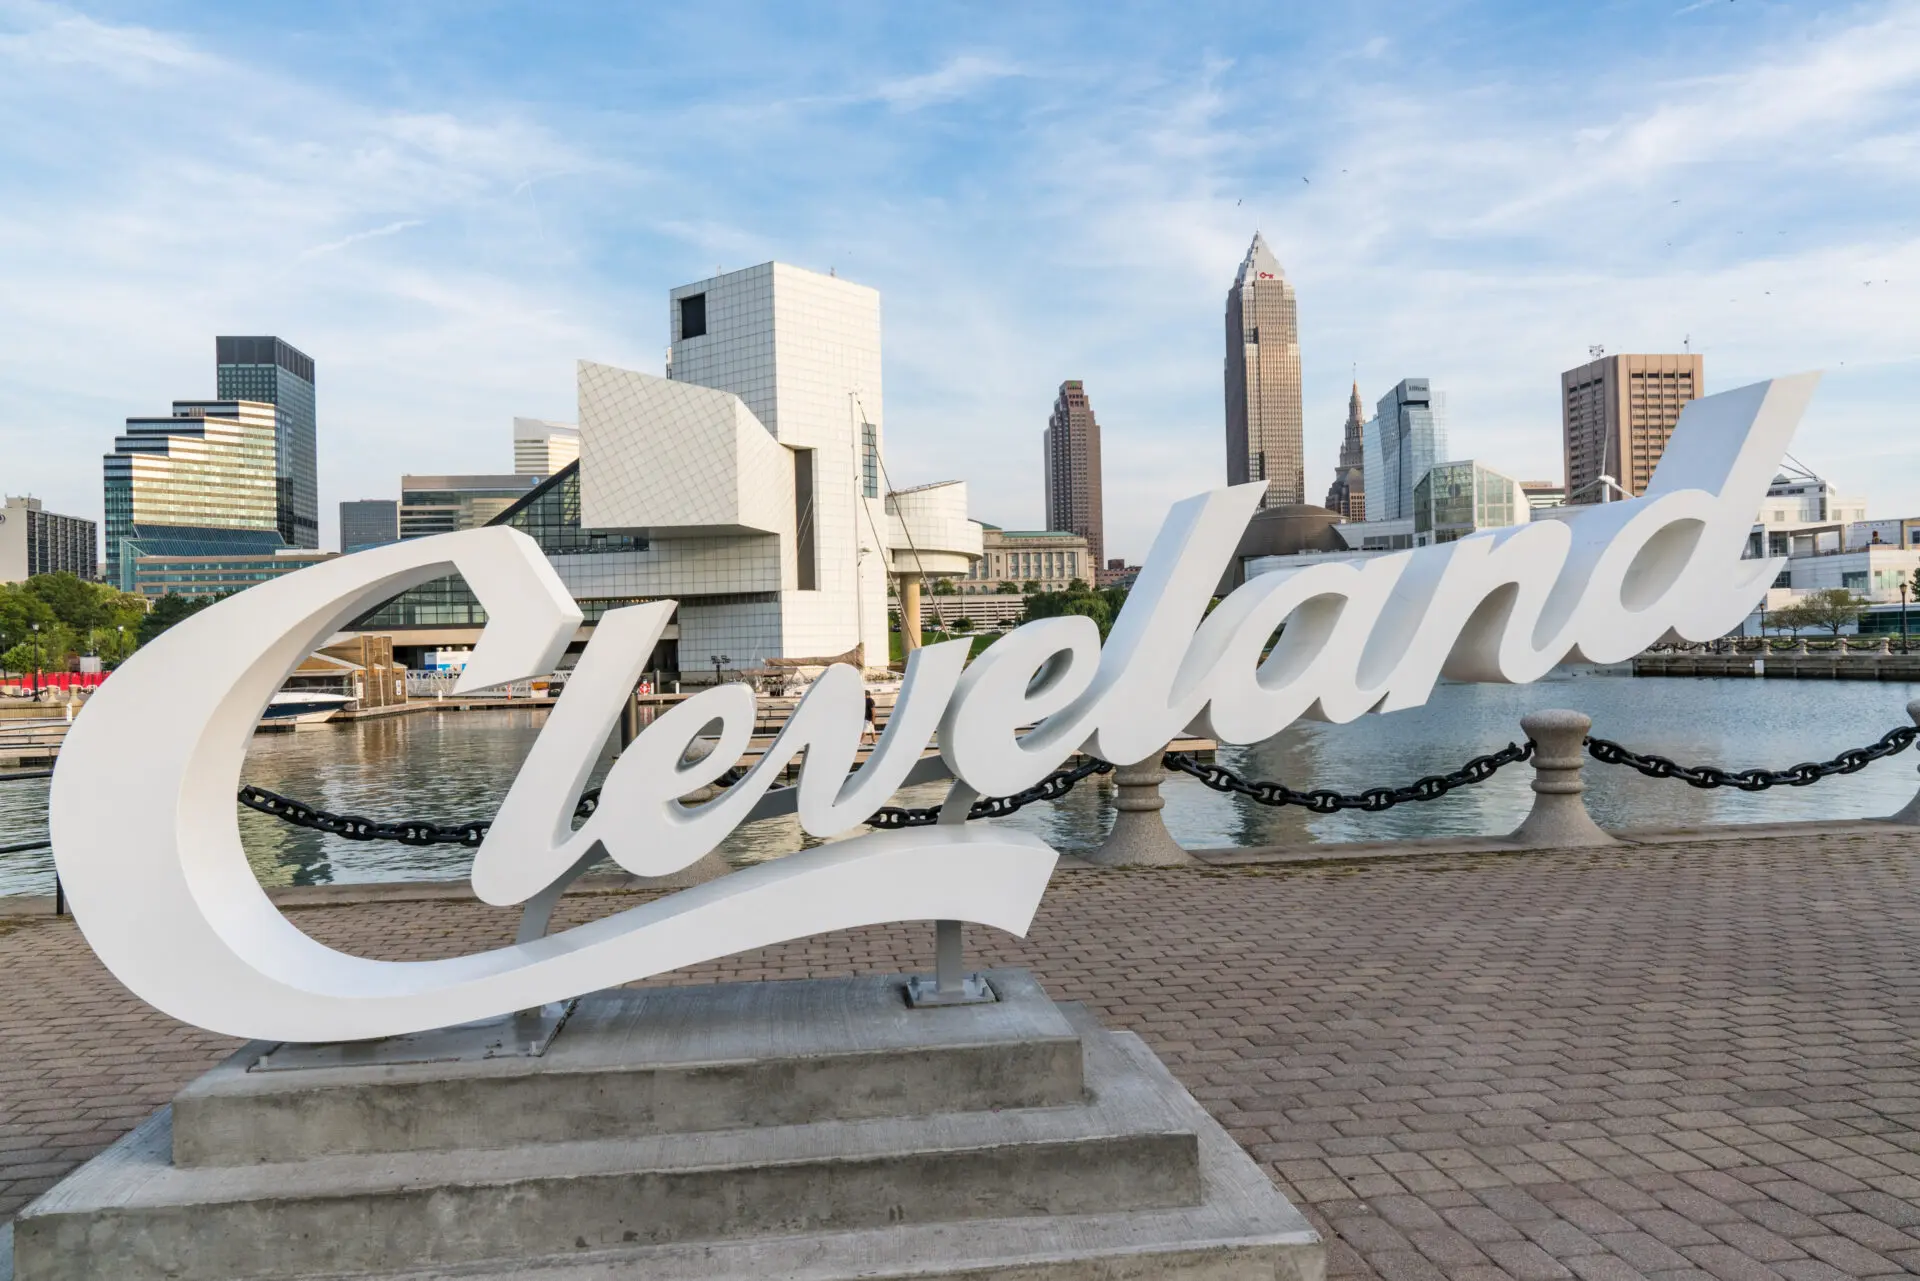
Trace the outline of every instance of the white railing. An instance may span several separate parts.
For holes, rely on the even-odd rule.
[[[525,680],[481,690],[464,692],[457,696],[463,701],[491,700],[510,701],[549,697],[551,683],[546,680]],[[406,680],[408,697],[412,699],[433,699],[453,696],[460,677],[458,672],[420,672],[408,671]]]

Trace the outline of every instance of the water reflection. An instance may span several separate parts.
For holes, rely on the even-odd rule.
[[[1891,683],[1628,678],[1584,676],[1521,686],[1441,686],[1425,707],[1337,726],[1305,722],[1258,746],[1223,749],[1220,760],[1242,775],[1347,791],[1409,782],[1520,738],[1519,717],[1531,708],[1575,707],[1594,717],[1596,734],[1688,761],[1779,768],[1870,741],[1905,720],[1904,705],[1920,687]],[[249,752],[246,781],[343,813],[452,822],[492,813],[544,722],[544,710],[500,710],[467,713],[433,712],[256,738]],[[1522,764],[1436,802],[1404,805],[1380,814],[1315,815],[1295,808],[1272,809],[1177,776],[1164,787],[1166,820],[1178,839],[1192,849],[1500,833],[1516,827],[1530,805],[1530,768]],[[1892,812],[1915,793],[1914,756],[1910,754],[1810,786],[1749,794],[1726,789],[1704,791],[1615,768],[1588,768],[1588,801],[1598,821],[1610,827],[1861,817]],[[464,878],[471,852],[458,847],[359,843],[291,827],[242,809],[239,826],[250,860],[265,885]],[[999,822],[1033,833],[1068,853],[1097,846],[1112,821],[1112,786],[1091,779],[1059,803],[1035,805]],[[734,834],[721,849],[735,863],[755,862],[818,843],[790,816],[749,825]],[[46,780],[0,784],[0,845],[32,838],[44,830]],[[52,863],[43,852],[0,856],[0,894],[47,893]],[[943,797],[945,783],[904,790],[895,803],[929,806]],[[608,743],[593,774],[596,783],[613,757]]]

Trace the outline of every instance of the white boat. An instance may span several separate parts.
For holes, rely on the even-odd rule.
[[[352,699],[348,695],[314,691],[283,690],[272,697],[257,728],[274,730],[299,729],[326,723]]]

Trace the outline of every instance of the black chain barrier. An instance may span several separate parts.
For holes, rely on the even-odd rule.
[[[1275,781],[1247,781],[1217,763],[1204,762],[1186,752],[1167,752],[1161,759],[1164,768],[1193,777],[1215,791],[1240,795],[1267,806],[1298,806],[1323,815],[1345,810],[1380,812],[1402,803],[1437,800],[1455,789],[1485,782],[1504,767],[1531,759],[1536,745],[1531,741],[1472,758],[1451,773],[1425,776],[1405,786],[1372,788],[1353,795],[1327,789],[1297,790]],[[1749,792],[1777,786],[1804,786],[1834,775],[1849,774],[1906,749],[1920,739],[1920,727],[1906,726],[1891,730],[1873,744],[1844,751],[1830,761],[1799,764],[1784,770],[1729,771],[1710,766],[1686,766],[1652,753],[1637,753],[1611,740],[1588,738],[1585,747],[1597,762],[1626,766],[1652,778],[1677,778],[1696,788],[1734,787]],[[491,825],[488,820],[447,825],[424,820],[379,821],[359,816],[335,814],[250,784],[239,791],[239,803],[288,823],[358,841],[391,841],[418,846],[441,844],[480,845]],[[1085,778],[1113,771],[1112,763],[1090,757],[1078,765],[1053,772],[1035,786],[1008,796],[980,799],[970,804],[967,819],[1003,817],[1034,803],[1061,799]],[[879,808],[865,823],[877,829],[899,829],[937,824],[943,807],[888,807]],[[574,814],[581,819],[594,813],[601,792],[598,788],[584,792]],[[737,765],[715,782],[729,787],[747,772]]]
[[[1009,815],[1031,803],[1060,799],[1087,777],[1110,772],[1114,767],[1106,761],[1091,757],[1081,765],[1056,771],[1032,787],[1005,797],[979,799],[969,807],[968,820]],[[883,807],[865,822],[870,826],[882,829],[896,829],[937,824],[943,806],[921,808]]]
[[[1597,738],[1586,739],[1587,752],[1600,763],[1624,765],[1652,778],[1677,778],[1698,789],[1729,787],[1751,792],[1778,786],[1805,786],[1831,776],[1853,773],[1878,760],[1899,753],[1920,738],[1920,727],[1904,726],[1889,731],[1873,744],[1844,751],[1829,761],[1800,763],[1784,770],[1751,769],[1734,772],[1711,766],[1684,766],[1660,755],[1636,753],[1614,741]]]
[[[1523,745],[1511,743],[1494,753],[1475,757],[1450,773],[1424,777],[1399,788],[1373,788],[1354,795],[1326,789],[1299,791],[1273,781],[1260,782],[1244,780],[1218,764],[1202,762],[1187,753],[1169,752],[1162,759],[1164,767],[1192,776],[1214,790],[1245,796],[1259,804],[1274,806],[1300,806],[1321,814],[1351,809],[1377,813],[1400,803],[1436,800],[1457,788],[1487,782],[1501,767],[1530,759],[1536,746],[1530,741]]]
[[[440,844],[480,845],[491,825],[490,819],[448,825],[426,820],[381,821],[354,815],[339,815],[250,784],[238,792],[239,803],[293,825],[358,841],[392,841],[417,847]],[[1007,797],[981,799],[970,806],[968,819],[1005,816],[1038,801],[1059,799],[1087,776],[1112,771],[1109,763],[1094,759],[1076,767],[1057,771],[1033,787]],[[865,822],[884,830],[937,824],[941,807],[923,808],[883,807]],[[583,819],[595,812],[601,791],[596,788],[583,793],[574,815]],[[730,786],[747,772],[736,766],[720,777],[715,785]]]

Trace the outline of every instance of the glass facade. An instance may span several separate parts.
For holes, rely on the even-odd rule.
[[[398,504],[393,500],[359,500],[340,502],[339,509],[341,552],[349,553],[366,548],[398,542]]]
[[[122,544],[140,531],[171,530],[265,534],[273,540],[267,546],[286,545],[278,531],[275,466],[276,409],[269,404],[243,401],[212,402],[177,401],[169,418],[130,418],[103,465],[107,582],[129,591],[133,566],[122,554]]]
[[[1471,461],[1443,463],[1430,469],[1414,487],[1414,545],[1428,545],[1453,541],[1478,530],[1500,528],[1528,521],[1531,511],[1518,481]]]
[[[548,478],[536,475],[484,475],[480,476],[403,476],[398,513],[398,536],[404,540],[482,527],[494,523]]]
[[[1433,392],[1427,379],[1404,379],[1378,402],[1376,415],[1364,425],[1362,435],[1363,475],[1368,520],[1406,519],[1415,515],[1415,487],[1430,470],[1445,459],[1447,447],[1444,394]]]
[[[118,561],[110,567],[108,583],[119,590],[131,592],[137,590],[140,560],[147,557],[187,558],[234,557],[255,559],[271,557],[275,551],[285,547],[276,530],[233,530],[176,526],[153,526],[135,524],[129,536],[120,540]]]
[[[549,557],[644,550],[649,546],[644,538],[581,528],[579,466],[577,461],[564,468],[488,523],[516,528],[529,535]],[[360,630],[432,626],[478,626],[486,623],[486,613],[462,579],[451,576],[426,583],[386,602],[350,625]],[[588,621],[595,621],[609,609],[643,602],[640,598],[591,598],[576,601]]]
[[[334,553],[304,551],[289,555],[275,553],[222,555],[140,555],[134,562],[132,591],[153,599],[172,594],[191,598],[220,597],[332,558]]]
[[[317,443],[314,361],[276,336],[216,337],[216,394],[220,399],[251,400],[276,406],[275,468],[276,490],[276,526],[289,547],[318,548]]]

